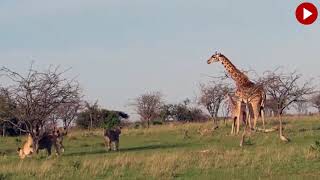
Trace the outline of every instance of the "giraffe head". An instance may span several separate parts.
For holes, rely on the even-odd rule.
[[[221,59],[219,58],[223,56],[220,52],[219,54],[216,50],[215,54],[212,55],[207,61],[208,64],[210,64],[214,62],[217,62]]]

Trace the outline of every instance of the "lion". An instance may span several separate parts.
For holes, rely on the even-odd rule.
[[[60,131],[59,130],[55,130],[51,133],[45,133],[45,134],[41,136],[39,140],[34,140],[30,134],[28,134],[27,141],[24,143],[23,148],[18,148],[17,152],[18,152],[20,158],[23,159],[27,156],[31,155],[34,151],[33,149],[35,149],[35,150],[38,155],[39,151],[40,150],[45,150],[47,151],[47,155],[50,156],[51,155],[52,147],[53,145],[55,148],[56,154],[59,155],[62,153],[60,152],[64,152],[63,139],[64,133],[60,133]],[[33,148],[34,141],[36,141],[39,143],[35,143],[36,146],[37,147]]]
[[[47,155],[49,156],[51,155],[52,147],[53,145],[55,148],[56,154],[59,155],[62,153],[60,152],[64,152],[63,139],[64,134],[62,132],[61,134],[59,130],[55,130],[50,134],[46,133],[42,136],[38,142],[38,147],[36,148],[36,152],[38,155],[39,151],[44,149],[47,151]]]
[[[27,139],[24,143],[21,149],[20,146],[17,150],[17,152],[19,155],[20,159],[24,159],[27,156],[31,155],[33,152],[33,140],[30,133],[29,135],[28,133]]]
[[[105,144],[109,152],[111,149],[112,151],[112,144],[114,144],[114,148],[113,150],[118,151],[119,149],[119,136],[121,133],[121,129],[119,128],[116,128],[112,129],[106,129],[104,134]]]

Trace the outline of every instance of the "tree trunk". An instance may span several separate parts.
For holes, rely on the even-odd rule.
[[[38,148],[39,144],[38,141],[39,143],[39,136],[35,135],[37,134],[31,133],[29,134],[31,135],[33,142],[33,146],[32,144],[33,152],[36,153],[37,153]]]
[[[93,125],[92,118],[92,114],[90,112],[90,126],[89,130],[91,130]]]
[[[147,128],[149,128],[150,124],[150,120],[148,118],[147,123]]]
[[[279,135],[282,136],[283,135],[282,130],[282,118],[280,113],[278,114],[279,126]]]
[[[217,123],[217,119],[214,117],[212,117],[213,123],[213,130],[217,129],[218,127]]]
[[[5,134],[5,125],[3,125],[2,135],[4,138]]]

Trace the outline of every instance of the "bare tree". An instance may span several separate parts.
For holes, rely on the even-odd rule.
[[[265,77],[263,80],[266,88],[267,94],[276,104],[276,115],[282,115],[285,109],[286,109],[291,105],[296,102],[302,101],[306,101],[308,96],[314,93],[314,88],[312,84],[312,80],[308,80],[303,82],[299,82],[301,79],[302,75],[297,73],[296,71],[286,73],[274,71],[272,72],[267,72]]]
[[[307,99],[302,99],[304,100],[296,101],[293,105],[299,115],[306,115],[308,112],[309,105],[310,105]]]
[[[56,125],[57,121],[61,121],[62,124],[64,129],[64,134],[67,134],[69,128],[77,117],[80,111],[83,107],[80,97],[75,97],[74,102],[68,103],[64,103],[60,105],[52,116],[52,120]]]
[[[320,113],[320,93],[318,93],[313,96],[312,97],[310,100],[311,105],[318,110],[318,113]]]
[[[147,126],[149,129],[150,123],[150,121],[154,119],[160,115],[161,108],[163,103],[162,100],[162,96],[160,92],[153,92],[149,93],[143,94],[136,98],[134,103],[130,104],[133,105],[135,108],[135,110],[140,117],[142,121],[147,122]]]
[[[80,93],[80,89],[77,81],[73,79],[70,80],[64,77],[65,71],[61,71],[59,66],[55,67],[51,66],[45,71],[41,72],[34,69],[32,64],[26,75],[23,75],[4,67],[0,69],[3,78],[5,78],[9,85],[2,89],[2,96],[6,98],[7,101],[12,103],[14,107],[9,109],[9,115],[16,118],[17,122],[4,118],[3,120],[8,122],[18,128],[20,127],[19,124],[23,124],[26,128],[21,130],[31,134],[35,144],[34,148],[38,146],[38,141],[45,132],[46,131],[45,127],[50,121],[50,117],[57,113],[59,108],[64,105],[78,103]]]
[[[8,94],[7,93],[6,89],[1,89],[0,98],[0,126],[2,129],[2,136],[5,136],[7,128],[11,127],[13,126],[4,120],[6,120],[14,118],[14,117],[10,115],[10,109],[14,108],[13,103],[12,105],[4,95],[4,94]],[[17,129],[16,127],[15,129]]]
[[[225,125],[226,123],[227,118],[229,118],[232,112],[232,104],[231,104],[229,99],[225,99],[222,101],[221,108],[221,115],[223,118]]]
[[[95,103],[91,104],[90,103],[86,101],[85,103],[85,107],[88,111],[89,112],[90,124],[89,129],[91,130],[93,127],[93,121],[99,119],[99,111],[98,100],[96,100]]]
[[[268,99],[267,97],[265,104],[264,109],[267,116],[273,116],[277,115],[277,101],[270,97]]]
[[[212,119],[214,124],[214,128],[218,127],[216,122],[218,117],[218,113],[223,100],[225,99],[226,94],[230,92],[231,90],[231,88],[226,84],[222,82],[216,83],[212,82],[214,83],[207,85],[201,84],[200,87],[200,96],[198,102],[201,105],[206,108],[206,109],[209,113]]]

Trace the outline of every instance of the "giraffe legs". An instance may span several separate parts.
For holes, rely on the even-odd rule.
[[[265,110],[261,109],[261,104],[258,100],[258,102],[253,102],[251,103],[251,107],[253,112],[254,120],[253,128],[256,129],[257,123],[258,118],[259,118],[261,112],[261,116],[263,125],[263,129],[265,129],[265,122],[264,115],[264,111]]]
[[[240,122],[241,122],[243,117],[241,116],[243,115],[242,110],[242,103],[243,102],[239,101],[237,103],[237,112],[236,110],[237,114],[237,121],[236,126],[237,124],[236,134],[239,134],[240,130]]]
[[[233,117],[232,121],[233,119],[232,124],[231,133],[232,135],[236,133],[236,129],[235,129],[237,121],[237,117]]]
[[[264,110],[263,107],[260,111],[261,115],[261,117],[263,125],[263,129],[265,129],[265,117]]]
[[[250,105],[251,104],[247,103],[245,108],[246,112],[245,111],[246,115],[247,121],[245,124],[245,128],[244,126],[243,132],[241,136],[240,145],[240,147],[242,147],[245,140],[245,138],[246,134],[249,133],[250,135],[251,129],[251,114],[252,114],[250,109]],[[249,132],[248,132],[247,131],[249,125]]]
[[[253,112],[254,120],[253,129],[256,129],[256,126],[259,115],[259,111],[256,110],[258,109],[254,109]]]
[[[245,113],[246,111],[247,121],[247,126],[248,124],[250,131],[252,128],[252,124],[251,120],[253,116],[254,118],[253,114],[252,105],[248,103],[245,105],[245,111],[246,109]]]

